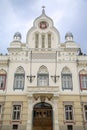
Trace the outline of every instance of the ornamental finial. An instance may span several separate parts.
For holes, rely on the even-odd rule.
[[[42,6],[42,14],[45,14],[45,6]]]

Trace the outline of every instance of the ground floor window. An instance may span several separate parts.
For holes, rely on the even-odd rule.
[[[12,129],[13,130],[18,130],[18,124],[13,124]]]
[[[73,126],[71,125],[67,125],[67,130],[73,130]]]
[[[20,120],[21,116],[21,105],[13,105],[13,110],[12,119],[15,120]]]
[[[73,110],[72,105],[65,105],[65,119],[69,121],[73,120]]]
[[[87,121],[87,104],[83,106],[85,107],[83,108],[84,110],[84,120]]]

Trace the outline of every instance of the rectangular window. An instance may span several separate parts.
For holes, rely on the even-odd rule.
[[[0,89],[5,89],[6,77],[6,75],[0,75]]]
[[[14,81],[14,89],[24,89],[24,83],[25,75],[23,74],[15,74]]]
[[[21,105],[13,105],[13,110],[12,119],[15,120],[20,120],[21,116]]]
[[[2,113],[2,105],[0,103],[0,119],[1,121]]]
[[[39,42],[38,44],[39,41],[39,35],[37,33],[35,36],[35,48],[39,48],[38,47]]]
[[[73,130],[73,126],[71,125],[67,125],[67,130]]]
[[[49,75],[47,74],[38,74],[38,81],[37,85],[40,86],[48,86],[49,84]]]
[[[72,80],[72,75],[70,74],[62,74],[62,89],[73,89]]]
[[[68,121],[73,121],[73,106],[71,105],[65,105],[65,120]]]
[[[87,75],[81,74],[80,77],[80,85],[81,89],[87,89]]]
[[[15,130],[18,130],[18,124],[13,124],[13,128],[11,129]]]
[[[48,34],[48,48],[51,48],[51,34]]]
[[[42,48],[45,48],[45,35],[42,35]]]
[[[87,121],[87,105],[84,105],[84,120]]]

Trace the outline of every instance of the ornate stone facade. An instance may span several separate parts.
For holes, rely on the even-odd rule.
[[[68,32],[65,36],[65,42],[61,44],[59,31],[54,27],[53,20],[46,15],[43,7],[42,13],[39,17],[34,20],[33,25],[27,34],[26,39],[26,43],[21,43],[22,35],[18,32],[14,34],[13,39],[9,46],[7,55],[0,55],[0,130],[46,130],[86,130],[87,128],[87,56],[82,53],[79,46],[74,42],[74,37],[72,33]]]

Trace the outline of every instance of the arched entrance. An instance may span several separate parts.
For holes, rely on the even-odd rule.
[[[52,106],[50,104],[43,102],[36,104],[33,109],[33,130],[53,130],[53,115]]]

